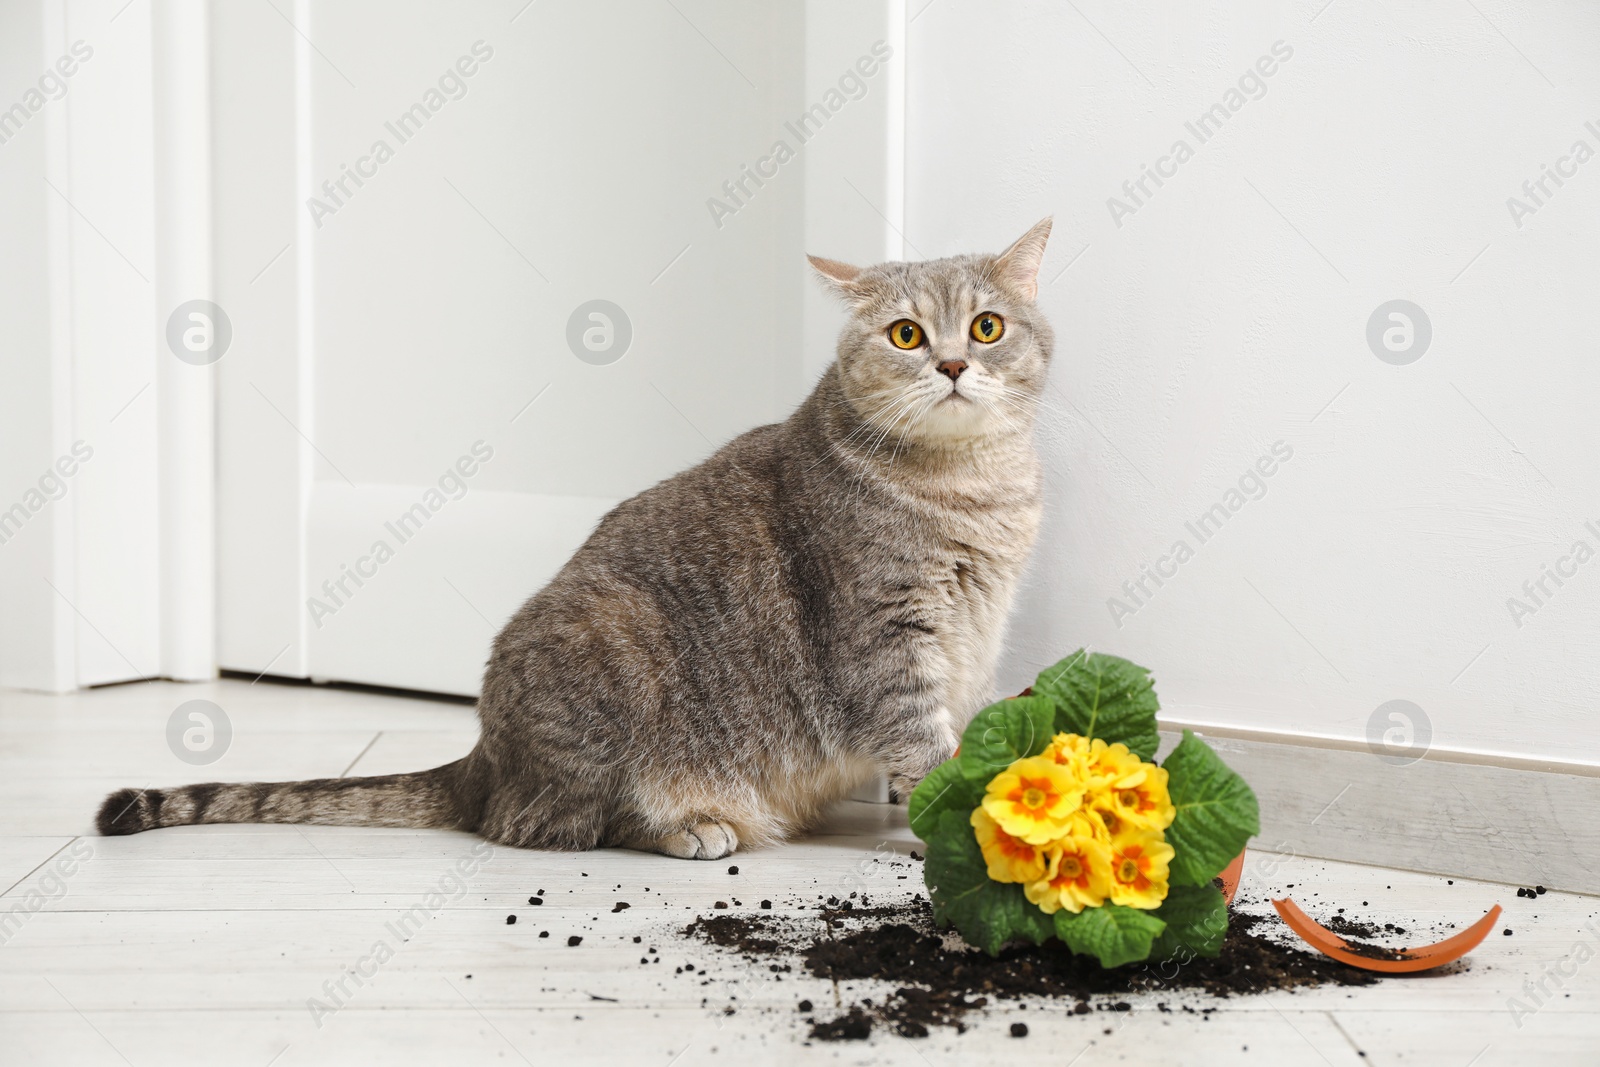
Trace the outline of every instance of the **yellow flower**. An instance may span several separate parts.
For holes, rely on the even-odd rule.
[[[1097,787],[1102,787],[1112,781],[1133,773],[1146,764],[1122,743],[1108,744],[1100,739],[1094,739],[1091,745],[1088,762],[1090,776],[1095,779]]]
[[[1109,895],[1113,903],[1139,909],[1154,909],[1160,906],[1168,892],[1168,866],[1175,853],[1159,834],[1131,832],[1113,840],[1110,846],[1111,877]]]
[[[1115,837],[1123,832],[1125,825],[1116,813],[1111,797],[1102,789],[1087,795],[1084,804],[1083,813],[1093,828],[1093,837],[1109,844]]]
[[[973,810],[970,821],[987,864],[988,877],[997,882],[1027,883],[1043,878],[1048,867],[1042,849],[1006,833],[983,808]]]
[[[1068,768],[1078,777],[1087,781],[1090,775],[1090,760],[1092,749],[1090,740],[1077,734],[1058,733],[1040,755]]]
[[[990,781],[981,807],[1008,834],[1030,844],[1046,844],[1066,832],[1068,820],[1080,807],[1083,797],[1083,782],[1068,769],[1045,757],[1026,757],[1018,760]]]
[[[1048,867],[1042,879],[1024,886],[1026,898],[1047,913],[1053,913],[1063,908],[1076,914],[1086,907],[1098,907],[1104,902],[1109,891],[1111,854],[1107,845],[1093,837],[1087,819],[1076,819],[1075,832],[1047,848]]]
[[[1090,776],[1096,790],[1105,802],[1090,803],[1092,808],[1105,808],[1112,812],[1120,823],[1149,830],[1163,830],[1173,822],[1175,811],[1167,791],[1167,770],[1142,761],[1119,742],[1100,749],[1098,740],[1090,761]],[[1116,835],[1120,827],[1109,831]]]

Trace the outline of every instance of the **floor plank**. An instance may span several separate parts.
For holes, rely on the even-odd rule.
[[[21,882],[32,883],[33,879],[28,876],[74,839],[68,836],[43,835],[39,836],[0,836],[0,898]]]
[[[457,982],[456,1007],[403,1013],[346,1010],[317,1028],[309,1020],[275,1012],[73,1012],[69,1009],[4,1019],[17,1062],[62,1062],[120,1064],[203,1063],[225,1067],[304,1067],[366,1063],[435,1065],[609,1063],[671,1065],[838,1063],[922,1067],[1029,1060],[1086,1067],[1107,1064],[1327,1064],[1344,1067],[1366,1064],[1330,1017],[1321,1012],[1288,1012],[1264,1022],[1220,1013],[1189,1029],[1151,1015],[1123,1015],[1120,1027],[1103,1020],[1028,1011],[997,1012],[961,1036],[936,1034],[918,1041],[885,1034],[847,1045],[806,1044],[802,1017],[791,1011],[741,1011],[732,1016],[681,1006],[642,1013],[594,1002],[581,1009],[487,1009],[474,1005],[471,990]],[[1008,1035],[1012,1021],[1027,1021],[1031,1033],[1021,1041]]]
[[[476,744],[478,733],[475,725],[470,728],[424,731],[383,731],[349,770],[349,775],[366,776],[412,772],[440,765],[467,755]]]
[[[1502,1005],[1501,1010],[1416,1012],[1373,1011],[1337,1012],[1334,1017],[1341,1028],[1360,1049],[1368,1053],[1365,1062],[1380,1067],[1433,1063],[1477,1067],[1521,1067],[1532,1064],[1547,1067],[1590,1067],[1600,1060],[1600,1014],[1592,1011],[1551,1011],[1519,1019]],[[1596,1002],[1591,992],[1586,1005],[1592,1010]]]

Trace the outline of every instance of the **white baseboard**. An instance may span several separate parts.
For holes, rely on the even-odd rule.
[[[887,778],[878,775],[862,783],[850,794],[848,799],[861,802],[886,804],[890,802]]]
[[[1352,743],[1192,727],[1207,740],[1229,765],[1248,780],[1260,800],[1262,830],[1251,848],[1263,851],[1593,894],[1600,893],[1600,776],[1591,765],[1525,760],[1492,761],[1482,754],[1433,751],[1405,766]],[[1163,720],[1163,752],[1177,742],[1181,724]]]

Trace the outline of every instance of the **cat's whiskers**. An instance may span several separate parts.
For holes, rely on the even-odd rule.
[[[941,401],[946,395],[929,396],[921,406],[921,410],[917,412],[908,424],[908,429],[919,421]],[[900,448],[909,440],[909,435],[902,435],[892,451],[889,460],[889,464],[892,468],[898,456]]]
[[[809,473],[836,452],[848,454],[851,442],[859,435],[869,435],[878,429],[877,419],[904,400],[907,392],[907,386],[897,386],[858,398],[862,400],[888,395],[892,398],[869,414],[861,416],[859,424],[802,472]],[[860,414],[855,402],[847,398],[839,403],[844,406]]]
[[[996,419],[1001,421],[1007,429],[1021,428],[1030,421],[1029,416],[1046,400],[1042,394],[1034,394],[1010,385],[996,378],[986,377],[975,381],[970,393],[970,398],[984,405]]]
[[[892,416],[874,427],[875,432],[869,435],[865,448],[860,453],[862,464],[854,480],[857,487],[861,485],[867,472],[871,469],[874,456],[891,434],[895,432],[901,422],[906,422],[909,427],[920,399],[920,392],[908,390],[893,406]]]
[[[853,503],[864,498],[867,492],[869,478],[881,479],[885,473],[876,460],[877,453],[889,436],[903,423],[909,426],[919,415],[918,407],[923,403],[922,388],[909,389],[892,410],[892,418],[886,421],[855,456],[856,469],[849,482],[849,498]]]
[[[903,411],[897,411],[894,419],[884,426],[875,439],[869,453],[876,451],[891,433],[896,431],[901,421],[905,421],[907,431],[940,400],[949,394],[932,378],[918,378],[905,391],[906,401]]]
[[[912,412],[921,394],[920,381],[914,381],[893,390],[895,397],[863,418],[863,423],[836,447],[849,456],[856,469],[850,480],[853,498],[864,488],[866,475],[871,471],[873,456],[887,435]],[[863,429],[868,431],[866,445],[855,449],[847,448],[848,443]]]
[[[906,407],[914,404],[920,399],[925,388],[925,379],[918,378],[910,381],[894,389],[894,398],[864,418],[871,425],[878,437],[885,431],[892,430],[902,418]]]
[[[871,440],[861,457],[862,462],[852,481],[852,499],[856,499],[865,493],[867,474],[879,476],[880,472],[872,461],[891,433],[896,433],[902,422],[908,431],[949,394],[934,378],[918,378],[907,387],[904,402],[895,411],[894,416]],[[900,449],[910,438],[909,433],[897,433],[896,445],[884,464],[884,468],[892,468]]]

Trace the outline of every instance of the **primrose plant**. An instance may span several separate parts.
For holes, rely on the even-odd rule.
[[[992,955],[1011,940],[1042,944],[1057,938],[1069,951],[1095,957],[1104,966],[1219,954],[1227,927],[1227,906],[1214,880],[1259,830],[1258,800],[1246,782],[1190,731],[1158,767],[1157,698],[1147,670],[1118,657],[1081,650],[1042,672],[1027,694],[988,706],[967,726],[957,755],[926,776],[909,799],[911,828],[928,844],[925,873],[936,921]]]

